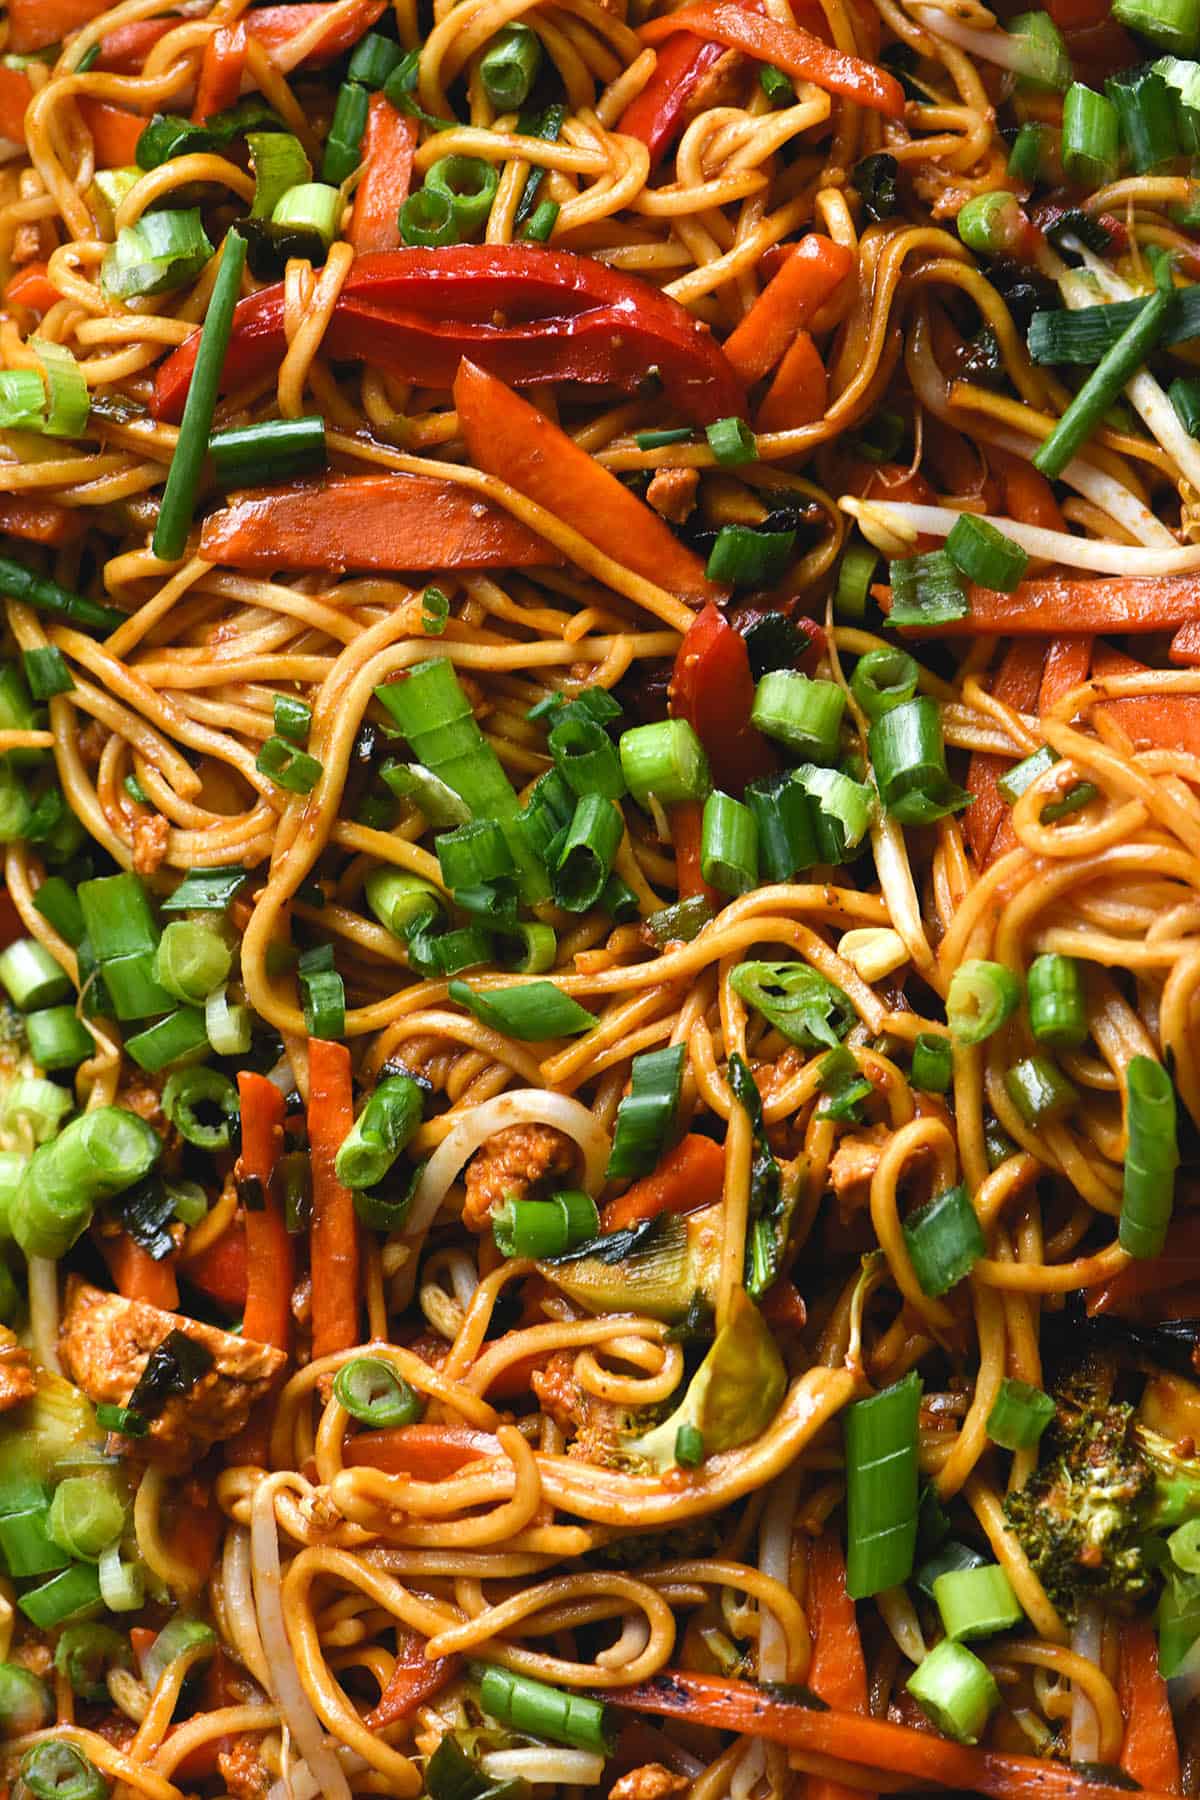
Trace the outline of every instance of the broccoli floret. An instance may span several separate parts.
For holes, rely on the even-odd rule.
[[[1184,1445],[1177,1445],[1139,1420],[1134,1427],[1133,1437],[1138,1450],[1150,1469],[1153,1480],[1153,1491],[1141,1523],[1148,1529],[1171,1529],[1200,1515],[1200,1458],[1181,1454]]]

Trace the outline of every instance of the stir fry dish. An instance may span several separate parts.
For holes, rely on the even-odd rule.
[[[896,1794],[1099,1800],[1200,1794],[1200,0],[1056,0],[1021,14],[950,0],[6,0],[0,52],[0,1800],[841,1800]]]

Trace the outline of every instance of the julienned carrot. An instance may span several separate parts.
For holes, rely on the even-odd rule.
[[[601,1223],[603,1232],[618,1230],[666,1212],[687,1213],[720,1201],[723,1189],[725,1157],[723,1149],[711,1139],[700,1134],[687,1134],[664,1156],[656,1168],[603,1208]]]
[[[1087,634],[1053,639],[1047,647],[1041,685],[1036,706],[1039,714],[1047,714],[1063,696],[1086,681],[1092,660],[1093,638]]]
[[[475,467],[500,478],[575,529],[592,544],[628,568],[682,598],[694,601],[716,599],[722,593],[705,578],[703,562],[681,543],[653,511],[536,408],[501,381],[464,358],[456,376],[453,390],[459,425]]]
[[[355,192],[349,239],[357,255],[397,248],[400,243],[398,212],[408,196],[417,136],[416,121],[398,110],[379,92],[371,97],[363,145],[362,174]]]
[[[1177,1796],[1182,1792],[1179,1747],[1165,1680],[1159,1672],[1157,1639],[1153,1625],[1149,1619],[1135,1618],[1120,1622],[1119,1696],[1126,1727],[1119,1766],[1143,1788]]]
[[[106,33],[100,41],[100,51],[94,66],[101,71],[132,74],[140,73],[144,60],[156,43],[171,30],[179,28],[179,18],[169,16],[165,18],[135,20],[129,21]]]
[[[1027,461],[1011,453],[988,448],[988,458],[1000,471],[1004,488],[1004,503],[1008,516],[1018,523],[1037,526],[1066,533],[1068,529],[1050,483]]]
[[[641,27],[642,42],[655,45],[681,29],[714,40],[875,111],[897,119],[904,117],[905,99],[901,85],[883,68],[832,48],[807,31],[748,10],[735,0],[693,0],[692,4]]]
[[[769,282],[723,345],[727,359],[748,384],[761,378],[776,365],[791,343],[797,330],[806,326],[854,267],[855,257],[848,248],[819,233],[810,232]]]
[[[669,822],[676,867],[677,896],[680,901],[693,898],[704,898],[717,911],[721,903],[721,895],[705,882],[701,873],[700,856],[703,808],[699,802],[683,802],[669,808]]]
[[[811,334],[801,329],[796,335],[775,372],[772,382],[758,408],[755,419],[756,429],[761,432],[785,431],[816,421],[824,416],[828,402],[828,378],[824,362]]]
[[[913,632],[912,636],[997,634],[1051,636],[1066,634],[1144,633],[1171,629],[1200,618],[1200,573],[1164,576],[1074,578],[1048,577],[1023,581],[1012,593],[971,586],[969,592],[970,613],[961,619]],[[891,588],[880,584],[871,590],[886,612],[891,608]]]
[[[1132,1260],[1126,1267],[1102,1285],[1088,1290],[1087,1309],[1089,1317],[1105,1313],[1119,1313],[1147,1297],[1200,1281],[1200,1213],[1190,1212],[1172,1219],[1162,1254],[1158,1257]]]
[[[1147,747],[1170,750],[1181,750],[1200,756],[1200,696],[1184,694],[1147,694],[1118,698],[1098,706],[1095,710],[1115,721],[1138,749]],[[1097,643],[1092,658],[1092,675],[1097,678],[1147,673],[1147,666],[1104,643]]]
[[[981,869],[1015,841],[1011,834],[1010,807],[997,786],[999,777],[1011,766],[1011,758],[975,751],[968,764],[967,790],[974,798],[964,814],[965,836]],[[995,696],[1019,712],[1033,712],[1037,702],[1042,672],[1044,647],[1039,641],[1011,644],[1002,661],[991,690]],[[1009,841],[999,842],[1007,825]]]
[[[234,105],[239,96],[247,51],[247,30],[244,21],[233,25],[220,27],[208,38],[202,57],[192,117],[195,122],[204,123],[209,117]]]
[[[20,495],[0,495],[0,535],[10,535],[31,542],[56,547],[69,543],[82,534],[86,516],[81,514],[81,509],[68,508],[55,501]]]
[[[76,103],[83,121],[93,139],[97,168],[129,167],[136,162],[137,144],[147,123],[146,118],[123,107],[108,104],[89,95],[77,95]]]
[[[200,553],[209,560],[243,570],[421,570],[543,566],[562,562],[562,556],[518,520],[462,485],[429,477],[404,475],[329,476],[321,480],[246,491],[204,521]]]
[[[184,1281],[232,1312],[241,1312],[246,1304],[248,1292],[248,1272],[245,1227],[239,1222],[230,1225],[213,1243],[181,1264],[180,1270]]]
[[[337,1179],[333,1161],[354,1120],[350,1057],[346,1046],[311,1037],[308,1042],[310,1095],[307,1115],[310,1144],[313,1192],[310,1240],[312,1285],[312,1355],[315,1360],[359,1342],[360,1263],[357,1219],[351,1193]]]
[[[600,1697],[612,1706],[690,1721],[832,1757],[848,1763],[984,1796],[989,1800],[1128,1800],[1128,1790],[1091,1777],[1065,1763],[960,1745],[934,1733],[841,1709],[820,1710],[740,1680],[677,1670],[665,1670],[649,1681],[621,1689],[605,1689]],[[1141,1800],[1165,1800],[1161,1791],[1146,1790]]]
[[[809,1585],[806,1605],[814,1644],[806,1682],[815,1694],[829,1705],[851,1713],[865,1714],[869,1711],[866,1667],[854,1603],[847,1595],[844,1559],[837,1534],[828,1528],[809,1544]],[[807,1800],[859,1800],[862,1791],[832,1780],[810,1777],[807,1786]]]
[[[174,1266],[169,1258],[156,1260],[124,1230],[117,1234],[100,1239],[100,1245],[117,1290],[124,1299],[141,1301],[170,1312],[178,1311],[179,1293]]]
[[[369,1431],[348,1440],[345,1447],[345,1462],[350,1465],[371,1467],[390,1474],[404,1474],[423,1481],[438,1481],[454,1474],[469,1463],[484,1458],[493,1458],[499,1454],[498,1440],[492,1434],[460,1426],[422,1423],[409,1426]]]
[[[202,1501],[183,1500],[179,1506],[167,1537],[170,1552],[173,1557],[193,1571],[197,1591],[207,1580],[214,1562],[223,1524],[223,1514],[212,1499]]]
[[[425,1641],[414,1634],[402,1633],[396,1657],[387,1684],[377,1704],[365,1717],[364,1722],[370,1730],[376,1731],[412,1716],[418,1707],[428,1702],[457,1675],[462,1665],[462,1657],[455,1655],[428,1660],[425,1655]]]
[[[1187,667],[1200,665],[1200,618],[1185,624],[1174,634],[1169,649],[1169,659],[1171,663]]]
[[[272,1190],[272,1180],[282,1145],[286,1100],[276,1085],[262,1076],[244,1071],[238,1075],[242,1138],[236,1173],[240,1181],[255,1183],[254,1205],[248,1195],[245,1207],[245,1227],[248,1283],[243,1325],[244,1337],[287,1350],[291,1337],[292,1245],[280,1199]]]
[[[302,63],[307,67],[319,66],[336,58],[352,47],[378,20],[386,9],[386,0],[357,0],[357,5],[345,9],[334,0],[305,0],[299,4],[285,4],[252,8],[244,17],[247,30],[266,50],[271,61],[285,73]],[[329,21],[327,29],[319,32],[308,51],[297,56],[296,45],[323,16]]]
[[[8,0],[7,12],[9,27],[6,49],[9,53],[25,54],[55,45],[106,10],[109,0]]]
[[[16,143],[22,142],[24,133],[24,115],[32,95],[32,87],[27,76],[22,70],[7,68],[0,64],[0,137]]]

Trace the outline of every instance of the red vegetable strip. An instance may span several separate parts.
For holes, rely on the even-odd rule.
[[[687,1134],[666,1154],[652,1172],[633,1184],[625,1193],[605,1206],[601,1219],[602,1231],[615,1231],[666,1212],[678,1214],[691,1212],[720,1201],[724,1179],[724,1151],[713,1140],[701,1134]]]
[[[700,612],[678,650],[668,695],[671,715],[691,723],[708,755],[715,784],[720,788],[740,794],[748,781],[770,773],[779,766],[769,742],[749,723],[754,696],[754,682],[744,638],[711,603]]]
[[[347,1441],[344,1454],[346,1465],[372,1467],[387,1473],[408,1475],[421,1480],[436,1481],[452,1475],[472,1461],[499,1456],[498,1440],[492,1435],[466,1427],[423,1423],[410,1426],[369,1431]]]
[[[1175,633],[1169,648],[1169,659],[1171,663],[1184,666],[1200,666],[1200,618],[1185,624]]]
[[[1093,638],[1089,635],[1054,638],[1047,648],[1043,675],[1037,703],[1038,714],[1047,714],[1063,696],[1086,681],[1092,658]]]
[[[1182,1792],[1179,1747],[1165,1681],[1159,1672],[1157,1640],[1153,1625],[1149,1619],[1135,1618],[1120,1622],[1119,1696],[1126,1727],[1119,1766],[1143,1788],[1178,1796]]]
[[[156,1260],[124,1230],[114,1236],[102,1237],[98,1240],[118,1293],[125,1299],[142,1301],[166,1311],[175,1312],[179,1306],[179,1293],[175,1271],[170,1258]]]
[[[81,515],[81,509],[72,509],[48,499],[42,500],[20,495],[0,495],[0,535],[9,535],[31,542],[56,547],[72,542],[82,534],[86,515]]]
[[[6,305],[21,305],[43,314],[62,297],[47,279],[47,263],[38,261],[30,263],[19,269],[10,277],[2,290]],[[0,105],[3,105],[3,77],[11,72],[0,67]],[[4,135],[3,120],[0,118],[0,135]]]
[[[767,374],[783,356],[798,329],[805,327],[856,265],[852,251],[820,233],[810,232],[763,290],[722,347],[736,372],[749,384]]]
[[[865,1714],[869,1711],[867,1675],[855,1606],[846,1593],[844,1559],[837,1534],[828,1528],[809,1544],[809,1587],[806,1603],[814,1646],[806,1683],[828,1704],[852,1713]],[[858,1800],[863,1791],[838,1782],[810,1776],[807,1786],[807,1800]]]
[[[168,17],[130,21],[105,34],[100,41],[100,51],[94,66],[106,72],[139,74],[147,54],[161,38],[181,24],[179,18]]]
[[[27,75],[21,70],[8,68],[0,65],[0,136],[13,142],[22,143],[24,136],[24,115],[32,96],[32,88]]]
[[[452,388],[461,431],[474,466],[502,479],[559,518],[616,561],[671,592],[690,600],[710,599],[718,590],[706,579],[700,558],[680,543],[660,518],[529,402],[478,366],[464,359]]]
[[[146,118],[127,109],[97,100],[89,95],[77,95],[76,103],[84,123],[93,139],[97,168],[129,167],[136,162],[137,144],[147,123]]]
[[[604,1690],[602,1697],[610,1706],[672,1717],[831,1756],[850,1763],[984,1796],[986,1800],[1127,1800],[1127,1790],[1089,1777],[1068,1765],[1044,1759],[961,1746],[937,1734],[838,1709],[818,1711],[740,1680],[668,1669],[649,1681],[627,1688]],[[1162,1794],[1146,1790],[1142,1800],[1163,1800]]]
[[[327,31],[319,35],[316,46],[301,59],[306,67],[318,66],[335,59],[349,49],[379,20],[386,8],[386,0],[358,0],[354,7],[343,10],[331,0],[310,0],[310,3],[257,7],[243,15],[248,32],[264,47],[273,64],[287,74],[298,64],[289,52],[296,41],[322,14],[330,20]]]
[[[6,949],[10,944],[27,935],[25,925],[7,888],[0,888],[0,950]]]
[[[1113,699],[1098,706],[1096,711],[1116,721],[1137,749],[1148,747],[1169,750],[1181,750],[1200,756],[1200,695],[1150,694]],[[1092,660],[1092,674],[1097,677],[1128,675],[1147,672],[1147,666],[1104,643],[1097,643]]]
[[[1133,1306],[1145,1297],[1200,1281],[1200,1213],[1190,1212],[1171,1220],[1163,1253],[1155,1258],[1135,1260],[1101,1286],[1088,1291],[1087,1310],[1089,1317],[1104,1313],[1118,1313]]]
[[[757,411],[755,423],[759,432],[783,431],[816,421],[824,416],[828,403],[828,378],[824,362],[810,332],[801,329],[796,335],[774,374],[771,384]]]
[[[1016,843],[1010,820],[1011,808],[998,789],[998,779],[1012,764],[1012,758],[974,751],[968,764],[967,791],[975,797],[963,815],[965,834],[980,869]],[[1017,711],[1029,713],[1036,709],[1044,652],[1042,643],[1035,641],[1013,643],[1004,656],[991,689],[993,695]]]
[[[425,1653],[425,1641],[414,1634],[402,1633],[395,1662],[387,1686],[375,1707],[365,1715],[364,1722],[373,1732],[412,1716],[418,1707],[428,1702],[459,1673],[463,1658],[455,1655],[427,1660]]]
[[[247,31],[244,21],[231,26],[220,27],[210,36],[204,49],[192,117],[195,122],[202,123],[215,114],[233,106],[238,99],[245,67],[247,48]]]
[[[1068,527],[1056,500],[1050,483],[1028,462],[1013,454],[988,447],[988,457],[1001,472],[1004,488],[1005,506],[1009,516],[1016,522],[1066,533]]]
[[[292,1246],[280,1200],[272,1191],[272,1180],[282,1145],[285,1103],[281,1090],[263,1076],[243,1071],[238,1076],[242,1138],[236,1173],[240,1179],[253,1179],[261,1185],[263,1204],[257,1208],[247,1205],[245,1215],[248,1286],[242,1333],[248,1338],[286,1350],[291,1339]]]
[[[351,1193],[337,1179],[334,1167],[335,1154],[352,1127],[354,1118],[349,1050],[343,1045],[311,1037],[308,1042],[310,1095],[308,1117],[313,1187],[312,1221],[310,1238],[312,1283],[312,1354],[314,1361],[359,1342],[360,1263],[357,1221]]]
[[[110,0],[8,0],[7,12],[9,27],[6,49],[9,53],[26,54],[58,44],[62,39],[90,22],[107,9]]]
[[[641,27],[641,41],[654,45],[682,29],[717,41],[868,108],[896,119],[904,117],[905,99],[900,83],[878,66],[828,46],[807,31],[746,10],[735,0],[693,0],[692,4]]]
[[[363,171],[355,193],[349,239],[357,255],[394,249],[400,245],[398,214],[409,192],[417,133],[416,122],[392,106],[382,93],[375,93],[370,100],[363,150]]]
[[[1030,635],[1143,633],[1170,629],[1200,618],[1200,573],[1163,576],[1074,578],[1048,577],[1023,581],[1011,594],[972,585],[969,590],[970,615],[932,628],[932,635],[976,635],[982,632],[1026,636]],[[880,584],[871,590],[886,611],[891,609],[891,588]],[[914,637],[931,635],[929,631],[918,631]]]
[[[185,1284],[193,1286],[231,1311],[240,1312],[246,1304],[248,1292],[248,1269],[245,1230],[239,1221],[229,1226],[214,1242],[181,1263],[180,1270]]]
[[[200,553],[211,561],[246,570],[417,570],[544,566],[562,562],[561,555],[516,519],[463,486],[430,477],[406,475],[332,476],[323,480],[244,492],[204,521]]]
[[[669,821],[676,866],[677,895],[680,901],[695,897],[704,898],[715,911],[720,909],[722,896],[704,881],[701,873],[700,855],[703,807],[700,802],[683,802],[669,808]]]
[[[617,127],[619,134],[635,137],[645,143],[650,153],[652,167],[658,161],[683,125],[688,103],[703,78],[726,53],[724,46],[686,32],[677,32],[668,38],[658,53],[655,69],[645,87],[626,109]]]

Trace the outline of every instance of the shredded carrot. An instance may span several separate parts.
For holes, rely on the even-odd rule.
[[[169,1312],[176,1312],[179,1306],[179,1292],[175,1270],[171,1258],[156,1260],[124,1230],[114,1235],[100,1237],[99,1243],[118,1292],[124,1299],[144,1302]]]
[[[360,1265],[358,1228],[352,1195],[336,1178],[334,1156],[352,1127],[354,1118],[350,1056],[345,1046],[314,1038],[308,1043],[310,1092],[308,1122],[312,1167],[313,1199],[310,1241],[312,1285],[312,1353],[314,1360],[354,1345],[359,1339]]]
[[[1072,578],[1050,577],[1022,581],[1012,593],[971,586],[969,590],[969,613],[961,619],[913,632],[912,636],[973,636],[981,633],[1048,636],[1064,634],[1138,634],[1172,629],[1200,618],[1200,573],[1165,576]],[[871,590],[885,611],[891,611],[891,587],[881,584]]]
[[[398,212],[408,196],[417,136],[416,121],[394,107],[380,92],[371,97],[363,145],[362,172],[355,194],[349,237],[357,255],[393,249],[400,245]]]
[[[1120,1623],[1119,1697],[1126,1728],[1120,1756],[1120,1767],[1143,1788],[1175,1796],[1182,1792],[1179,1747],[1165,1680],[1159,1672],[1157,1638],[1151,1620],[1133,1617]]]
[[[621,1229],[664,1212],[685,1213],[716,1203],[722,1196],[724,1177],[724,1150],[707,1136],[693,1133],[684,1136],[662,1159],[654,1171],[633,1184],[623,1195],[608,1203],[602,1214],[602,1228],[605,1232]]]
[[[242,1134],[238,1178],[255,1182],[261,1192],[262,1206],[246,1206],[245,1231],[248,1282],[243,1331],[248,1338],[286,1350],[292,1337],[290,1304],[293,1273],[292,1245],[280,1199],[272,1190],[272,1180],[282,1145],[285,1099],[276,1085],[262,1076],[242,1071],[238,1077]]]
[[[220,27],[208,38],[203,54],[192,117],[195,122],[203,123],[213,115],[232,107],[238,99],[245,67],[247,50],[247,30],[243,21],[234,25]]]
[[[318,37],[317,44],[304,59],[304,67],[311,68],[329,62],[351,48],[377,21],[386,9],[386,0],[358,0],[357,6],[342,10],[333,0],[303,0],[298,4],[271,5],[253,8],[243,16],[248,31],[266,50],[272,61],[290,70],[295,63],[287,58],[288,48],[322,16],[330,18],[329,29]]]
[[[94,66],[106,72],[134,74],[140,73],[146,57],[157,42],[171,30],[178,27],[178,19],[169,16],[165,18],[135,20],[129,21],[106,33],[100,43],[100,52]]]
[[[800,329],[787,350],[757,411],[755,422],[758,430],[763,432],[788,430],[823,417],[827,407],[828,395],[828,377],[824,362],[810,332]]]
[[[1093,638],[1089,635],[1054,638],[1047,647],[1042,681],[1037,703],[1038,714],[1047,714],[1063,696],[1086,681],[1092,658]]]
[[[1129,696],[1102,703],[1095,711],[1115,720],[1137,749],[1148,747],[1183,751],[1200,756],[1200,696],[1184,694],[1147,694],[1142,696]],[[1104,643],[1098,643],[1092,659],[1092,675],[1097,677],[1129,675],[1147,671],[1147,666]]]
[[[822,1535],[809,1543],[807,1609],[814,1645],[806,1682],[815,1694],[829,1705],[851,1713],[865,1714],[869,1711],[866,1667],[854,1602],[847,1596],[844,1560],[838,1535],[828,1527]],[[807,1785],[807,1800],[857,1800],[863,1791],[838,1782],[811,1777]]]
[[[797,330],[805,327],[856,265],[852,251],[822,234],[810,231],[763,290],[724,344],[725,355],[739,374],[748,383],[762,378],[777,364],[790,345]]]
[[[212,1243],[197,1254],[189,1257],[180,1267],[183,1280],[232,1312],[241,1312],[246,1305],[248,1290],[248,1274],[245,1226],[239,1220],[230,1226]]]
[[[1011,765],[1012,759],[990,753],[973,752],[968,767],[966,787],[974,798],[963,816],[965,833],[980,870],[1015,843],[1010,820],[1011,808],[999,790],[998,779]],[[1044,646],[1038,641],[1012,643],[1003,658],[991,690],[995,696],[1019,712],[1032,712],[1036,706],[1042,674]]]
[[[722,897],[704,881],[700,869],[702,806],[697,802],[680,802],[669,809],[669,821],[675,857],[678,900],[702,897],[716,910]]]
[[[484,1458],[495,1458],[499,1453],[499,1443],[493,1435],[466,1427],[429,1423],[374,1430],[349,1439],[345,1447],[345,1462],[349,1465],[375,1468],[387,1473],[405,1474],[424,1481],[438,1481],[454,1474],[469,1463]]]
[[[207,1581],[214,1563],[224,1523],[223,1513],[212,1499],[201,1501],[185,1500],[180,1504],[168,1535],[168,1545],[171,1556],[193,1571],[197,1590]]]
[[[0,536],[9,535],[31,542],[57,548],[75,541],[82,533],[84,526],[80,518],[81,509],[68,508],[53,500],[21,495],[2,495],[0,499]]]
[[[1012,453],[989,448],[988,457],[1000,471],[1003,481],[1005,510],[1015,522],[1065,533],[1068,527],[1054,494],[1052,486],[1029,462]]]
[[[425,1641],[410,1633],[401,1633],[395,1661],[387,1684],[377,1704],[365,1717],[364,1722],[374,1732],[412,1716],[419,1706],[424,1705],[456,1677],[462,1665],[462,1657],[455,1655],[428,1660],[425,1654]]]

